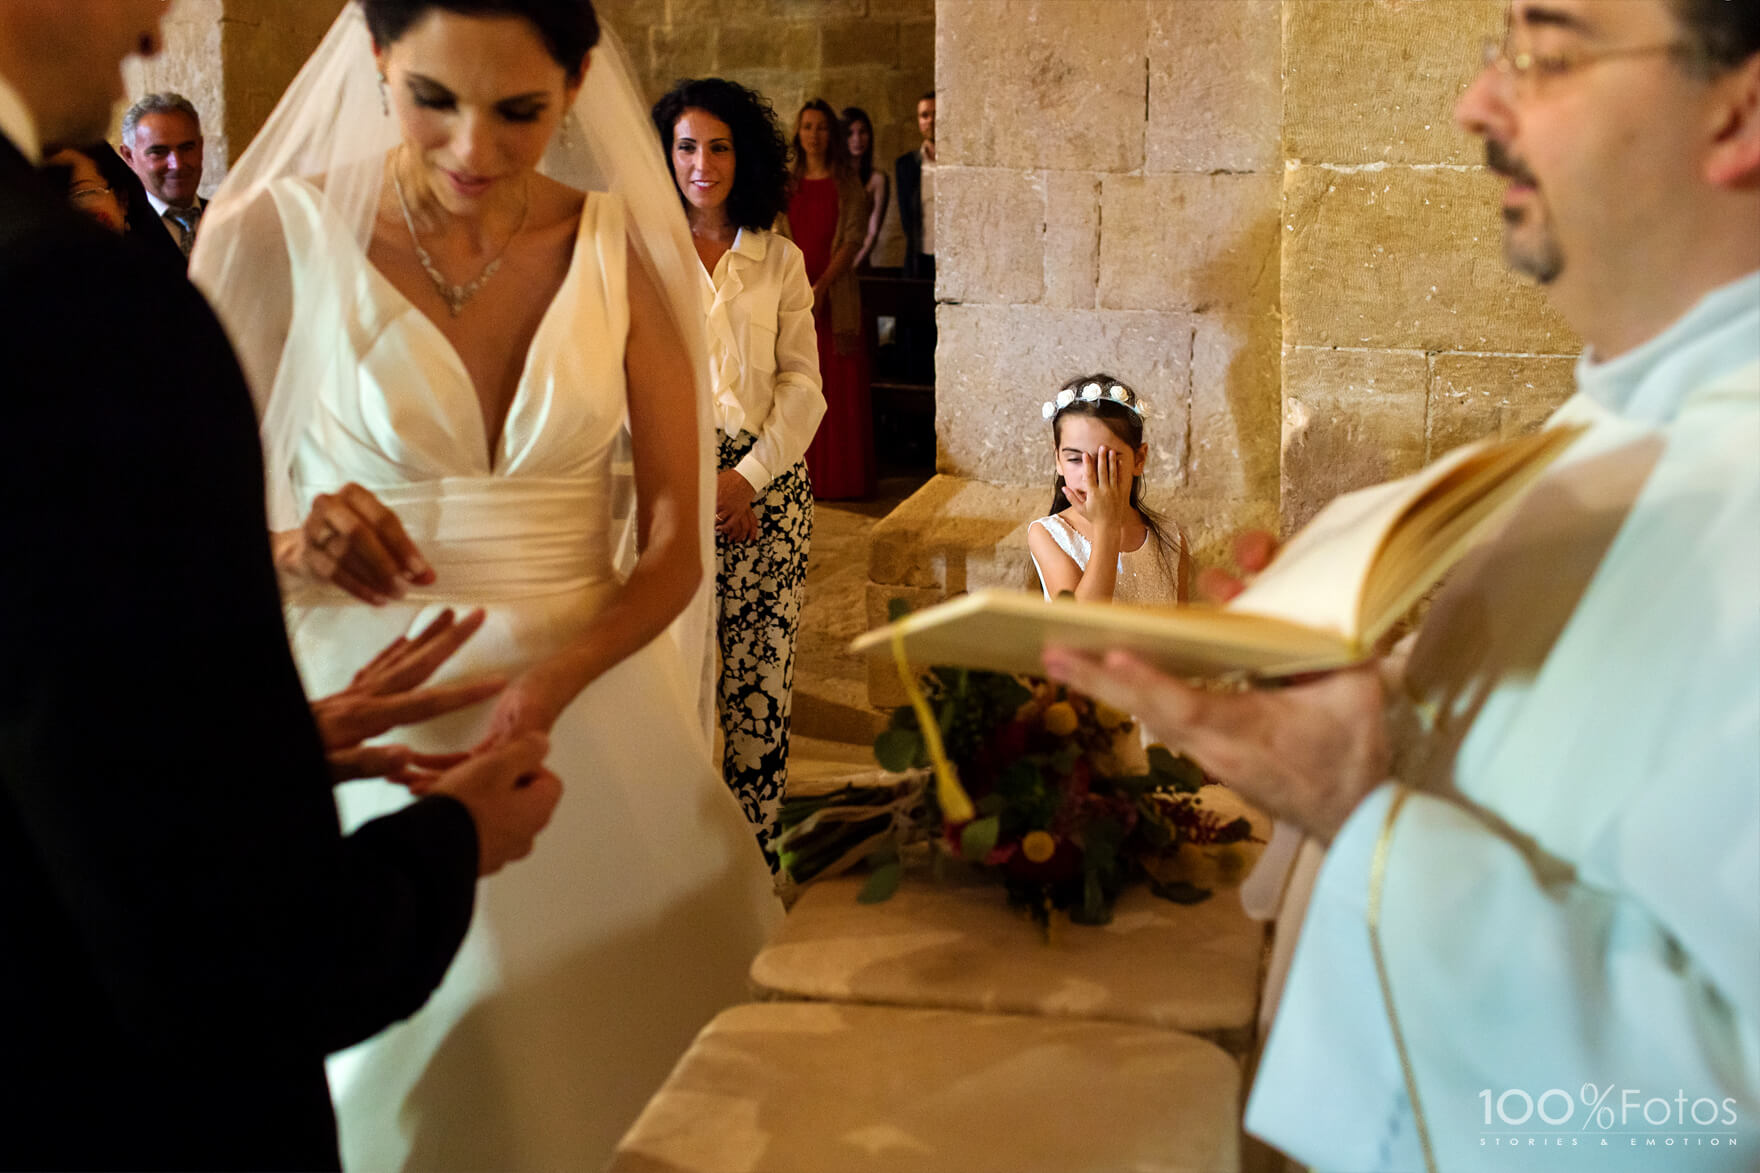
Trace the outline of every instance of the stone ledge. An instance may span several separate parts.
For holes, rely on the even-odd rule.
[[[935,476],[875,526],[871,537],[867,606],[869,627],[886,623],[890,600],[903,599],[915,610],[967,591],[988,587],[1037,589],[1025,538],[1026,523],[1044,512],[1048,495],[1044,486],[1000,485],[946,474]],[[869,703],[879,710],[906,703],[893,665],[882,657],[868,660]]]

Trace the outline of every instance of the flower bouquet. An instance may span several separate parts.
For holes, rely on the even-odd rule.
[[[862,900],[885,901],[896,888],[907,861],[927,856],[936,867],[951,856],[1001,880],[1012,903],[1026,909],[1047,929],[1057,915],[1082,924],[1106,924],[1125,884],[1144,881],[1155,894],[1184,904],[1204,900],[1211,892],[1192,880],[1191,848],[1220,848],[1252,839],[1247,818],[1220,819],[1197,794],[1207,780],[1197,765],[1158,746],[1143,749],[1134,722],[1124,714],[1043,681],[978,670],[935,668],[912,684],[913,704],[898,709],[875,743],[876,758],[887,773],[869,782],[785,803],[778,843],[784,869],[796,884],[866,862],[873,868]]]

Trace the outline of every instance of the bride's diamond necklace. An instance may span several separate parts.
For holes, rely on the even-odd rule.
[[[529,176],[523,190],[522,207],[519,223],[498,252],[475,279],[463,285],[453,285],[440,273],[426,249],[420,243],[402,188],[395,161],[390,169],[394,188],[402,215],[418,260],[448,307],[451,315],[457,317],[470,300],[499,268],[512,241],[523,230],[529,210]]]

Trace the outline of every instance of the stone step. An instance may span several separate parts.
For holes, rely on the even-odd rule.
[[[804,688],[797,679],[792,711],[792,735],[796,740],[803,737],[870,747],[874,737],[887,726],[891,714],[871,708],[867,703],[865,681],[838,682],[844,687],[831,688],[828,681],[809,682]]]

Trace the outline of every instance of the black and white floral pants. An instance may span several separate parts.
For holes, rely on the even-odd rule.
[[[718,577],[718,632],[721,660],[718,711],[724,737],[723,772],[769,856],[776,815],[785,791],[796,644],[804,596],[814,500],[803,461],[779,475],[751,503],[757,519],[757,538],[739,543],[717,533]],[[720,435],[719,468],[732,469],[757,440],[744,431],[736,438]]]

